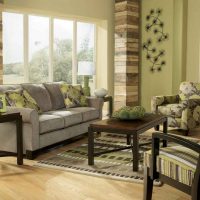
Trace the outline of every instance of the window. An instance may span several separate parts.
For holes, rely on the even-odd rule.
[[[23,15],[21,14],[9,13],[3,13],[3,59],[4,67],[3,74],[4,72],[3,80],[4,84],[11,83],[23,83],[24,81],[24,54],[23,27]]]
[[[29,37],[29,52],[29,58],[28,73],[29,75],[28,80],[31,82],[47,82],[49,79],[49,18],[45,17],[31,16],[29,16],[29,23],[28,21],[29,27],[29,31],[28,29]]]
[[[77,58],[78,62],[81,61],[89,61],[94,62],[94,33],[95,29],[93,24],[78,22],[77,25]],[[90,84],[91,91],[94,91],[93,84],[94,86],[92,77],[90,77],[89,86]],[[83,77],[81,76],[78,77],[78,82],[79,84],[83,84]]]
[[[73,43],[72,45],[73,37],[73,21],[62,20],[58,19],[54,19],[54,39],[53,68],[53,80],[56,81],[65,81],[68,83],[72,83],[72,49]]]
[[[77,77],[77,67],[78,61],[95,61],[94,54],[95,56],[95,25],[91,23],[87,23],[64,19],[23,14],[3,12],[3,43],[4,48],[3,55],[4,73],[3,77],[4,83],[14,83],[31,82],[38,83],[50,81],[64,81],[68,83],[83,83],[82,78],[84,77]],[[90,84],[92,91],[95,86],[92,75],[90,78]],[[9,37],[11,33],[13,37]]]

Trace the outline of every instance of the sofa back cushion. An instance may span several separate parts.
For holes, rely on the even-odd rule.
[[[200,99],[200,83],[188,82],[182,82],[180,85],[180,89],[179,94],[180,100],[185,101],[183,100],[194,99]]]
[[[60,90],[60,84],[61,86],[62,82],[54,82],[52,83],[45,83],[43,84],[47,90],[50,96],[53,110],[55,110],[60,109],[65,107],[64,100],[62,94]]]
[[[34,98],[41,110],[41,111],[45,112],[51,110],[52,110],[52,105],[49,93],[48,92],[44,86],[42,85],[44,84],[21,84],[23,88],[23,89],[27,90],[28,93]]]

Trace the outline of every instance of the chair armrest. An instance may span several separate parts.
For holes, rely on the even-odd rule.
[[[160,146],[160,139],[167,140],[165,141],[170,141],[183,146],[192,150],[200,154],[200,145],[196,143],[190,141],[181,137],[176,136],[172,134],[164,134],[161,132],[154,132],[152,135],[152,163],[151,172],[151,176],[153,180],[157,178],[158,178],[158,176],[156,168],[156,158],[159,154]],[[198,163],[200,162],[200,158],[199,157]]]
[[[179,103],[179,95],[166,95],[164,96],[153,96],[151,100],[151,111],[154,113],[158,112],[157,111],[157,107],[165,104]]]
[[[27,108],[20,108],[7,106],[7,113],[11,113],[20,112],[20,113],[22,116],[23,123],[24,122],[29,123],[31,123],[35,121],[39,121],[39,119],[37,111],[33,109]]]
[[[184,108],[182,112],[181,123],[181,127],[179,128],[187,130],[194,128],[198,125],[199,125],[200,117],[200,99],[189,99],[181,102],[184,106]]]
[[[173,134],[168,134],[170,133],[165,134],[161,132],[154,132],[152,135],[152,141],[153,139],[152,148],[153,150],[155,146],[154,146],[156,142],[159,142],[161,138],[162,139],[168,141],[170,141],[183,146],[192,150],[195,151],[200,154],[200,145],[196,143],[182,137],[177,136]]]
[[[104,102],[104,99],[103,98],[91,97],[87,97],[88,101],[89,107],[92,107],[98,110],[99,110],[100,115],[99,116],[100,120],[102,117],[102,110]]]

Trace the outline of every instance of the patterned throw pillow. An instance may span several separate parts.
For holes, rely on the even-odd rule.
[[[88,104],[86,96],[84,96],[82,89],[83,88],[79,85],[74,86],[64,83],[60,85],[60,89],[64,99],[64,101],[66,108],[81,106],[88,106]]]
[[[40,113],[42,112],[40,108],[34,98],[25,90],[24,89],[22,94],[25,98],[26,107],[29,108],[33,109]]]
[[[13,90],[7,91],[5,92],[6,96],[6,99],[9,105],[14,107],[23,108],[29,108],[34,109],[38,112],[40,113],[41,111],[35,100],[34,100],[26,90],[21,90],[22,89],[18,90]]]
[[[15,107],[25,107],[25,100],[23,96],[22,95],[23,90],[9,90],[11,91],[7,91],[5,92],[6,96],[6,99],[9,105]]]

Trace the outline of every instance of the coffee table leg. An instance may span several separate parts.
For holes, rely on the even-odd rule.
[[[88,129],[88,165],[94,165],[94,134],[90,127]]]
[[[166,134],[167,134],[168,125],[167,120],[166,118],[166,121],[163,122],[163,133]],[[163,140],[163,147],[167,147],[167,141],[165,140]]]
[[[132,149],[133,157],[133,171],[138,171],[139,157],[138,153],[139,155],[139,148],[138,139],[138,135],[136,132],[133,136],[133,145]]]
[[[17,164],[19,165],[23,165],[23,142],[22,127],[22,118],[21,116],[17,119],[16,123],[17,133],[16,138],[17,136]]]

